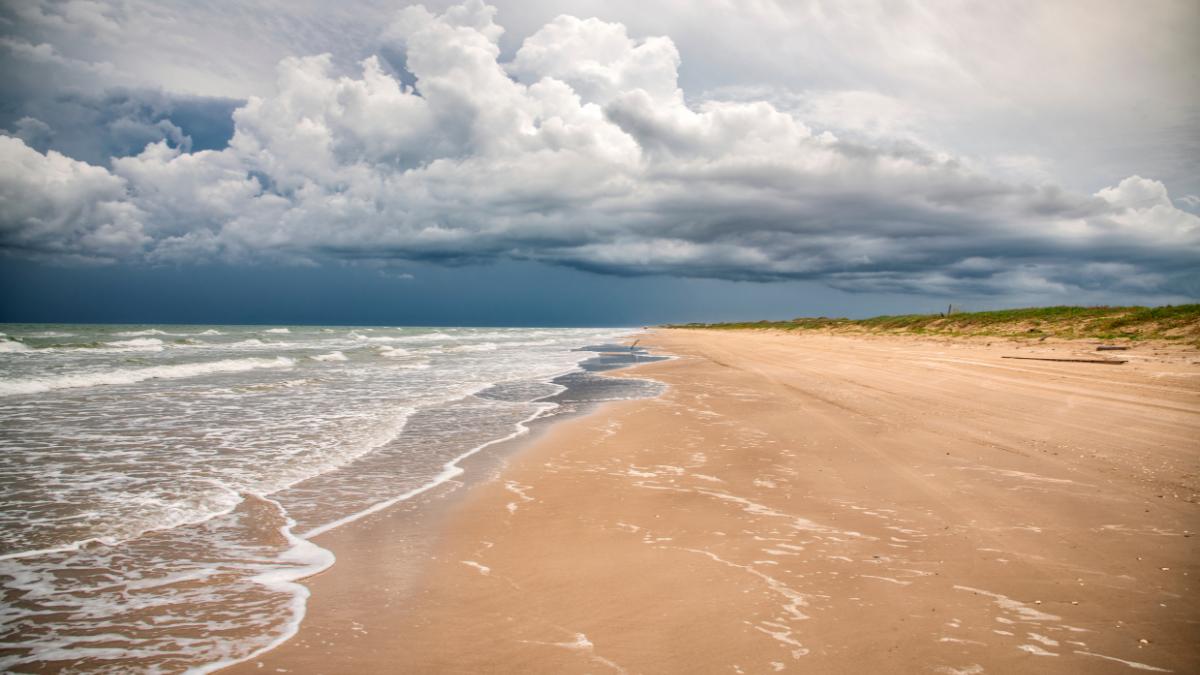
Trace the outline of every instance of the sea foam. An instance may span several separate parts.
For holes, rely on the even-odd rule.
[[[378,351],[381,356],[388,358],[396,358],[408,356],[412,353],[407,350],[402,348],[383,345],[378,347]]]
[[[330,352],[332,353],[310,356],[310,358],[315,361],[328,362],[334,362],[347,361],[348,357],[341,351]]]
[[[116,332],[114,335],[124,337],[131,337],[158,336],[171,335],[170,333],[157,329],[147,329],[145,330]]]
[[[163,347],[162,340],[155,338],[136,338],[128,340],[108,342],[104,344],[113,347],[134,350],[160,351]]]
[[[219,373],[232,373],[264,368],[291,368],[296,362],[288,357],[278,357],[274,359],[250,358],[123,369],[92,373],[77,373],[40,378],[0,382],[0,395],[13,395],[34,394],[59,389],[114,385],[132,384],[152,379],[168,379],[187,378]]]
[[[0,546],[15,554],[0,557],[3,592],[24,592],[21,621],[29,621],[20,642],[25,655],[0,658],[0,669],[74,659],[84,668],[205,672],[261,654],[294,634],[303,616],[307,591],[295,580],[330,565],[333,556],[306,539],[452,481],[462,473],[461,459],[528,431],[528,421],[613,395],[592,383],[567,398],[548,400],[567,389],[555,379],[576,372],[593,351],[578,349],[618,339],[619,330],[340,328],[271,329],[267,327],[63,327],[80,336],[78,344],[56,344],[0,358],[0,395],[34,394],[0,407],[0,425],[13,430],[0,444],[0,499],[13,506],[0,512]],[[230,640],[218,631],[198,639],[195,627],[226,625],[238,625],[239,639]],[[223,335],[188,346],[161,335]],[[138,617],[125,616],[132,596],[138,598]],[[54,494],[60,500],[45,506],[42,494]]]
[[[30,351],[31,348],[23,343],[6,339],[0,338],[0,352],[21,352]]]

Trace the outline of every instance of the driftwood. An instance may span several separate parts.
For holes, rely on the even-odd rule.
[[[1106,345],[1101,345],[1096,348],[1097,351],[1122,351],[1130,349],[1126,346]]]
[[[1059,362],[1089,363],[1117,365],[1127,363],[1127,360],[1105,359],[1062,358],[1044,357],[1006,356],[1000,358],[1010,359],[1033,360]]]

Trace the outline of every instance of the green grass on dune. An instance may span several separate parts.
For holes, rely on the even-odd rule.
[[[1155,307],[1087,307],[1059,306],[945,314],[888,315],[856,320],[841,318],[799,318],[783,321],[672,325],[673,328],[809,330],[855,333],[901,333],[980,336],[1122,339],[1200,340],[1200,304]]]

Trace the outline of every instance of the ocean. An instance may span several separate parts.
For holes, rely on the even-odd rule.
[[[457,461],[524,433],[532,421],[569,413],[593,402],[656,396],[662,385],[646,379],[599,377],[594,372],[656,357],[618,345],[629,329],[323,327],[319,326],[7,325],[0,330],[0,670],[60,669],[69,672],[204,672],[252,656],[290,637],[303,619],[307,590],[295,581],[334,564],[334,556],[309,538],[456,478],[463,471]]]

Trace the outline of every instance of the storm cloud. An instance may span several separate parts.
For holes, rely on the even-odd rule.
[[[396,11],[380,33],[377,55],[367,56],[349,74],[328,54],[285,58],[277,64],[274,84],[243,99],[155,98],[132,84],[114,99],[111,91],[71,94],[84,124],[32,113],[13,120],[0,143],[0,247],[11,256],[99,263],[252,263],[398,265],[411,261],[463,264],[500,260],[530,260],[614,275],[663,275],[757,281],[816,279],[840,290],[932,294],[1070,294],[1077,291],[1195,296],[1200,255],[1200,218],[1174,202],[1163,182],[1134,174],[1090,194],[1063,188],[1052,180],[1023,180],[870,119],[871,133],[836,133],[825,120],[838,109],[829,97],[788,106],[775,97],[686,95],[680,85],[681,53],[669,36],[634,35],[621,23],[559,15],[504,52],[496,9],[470,1],[437,13],[418,6]],[[232,109],[228,142],[197,145],[173,114],[188,106]],[[70,63],[50,47],[9,41],[8,48],[27,60],[84,70],[102,65]],[[55,139],[66,129],[105,126],[115,130],[104,149]],[[836,98],[843,107],[879,103],[866,95]]]

